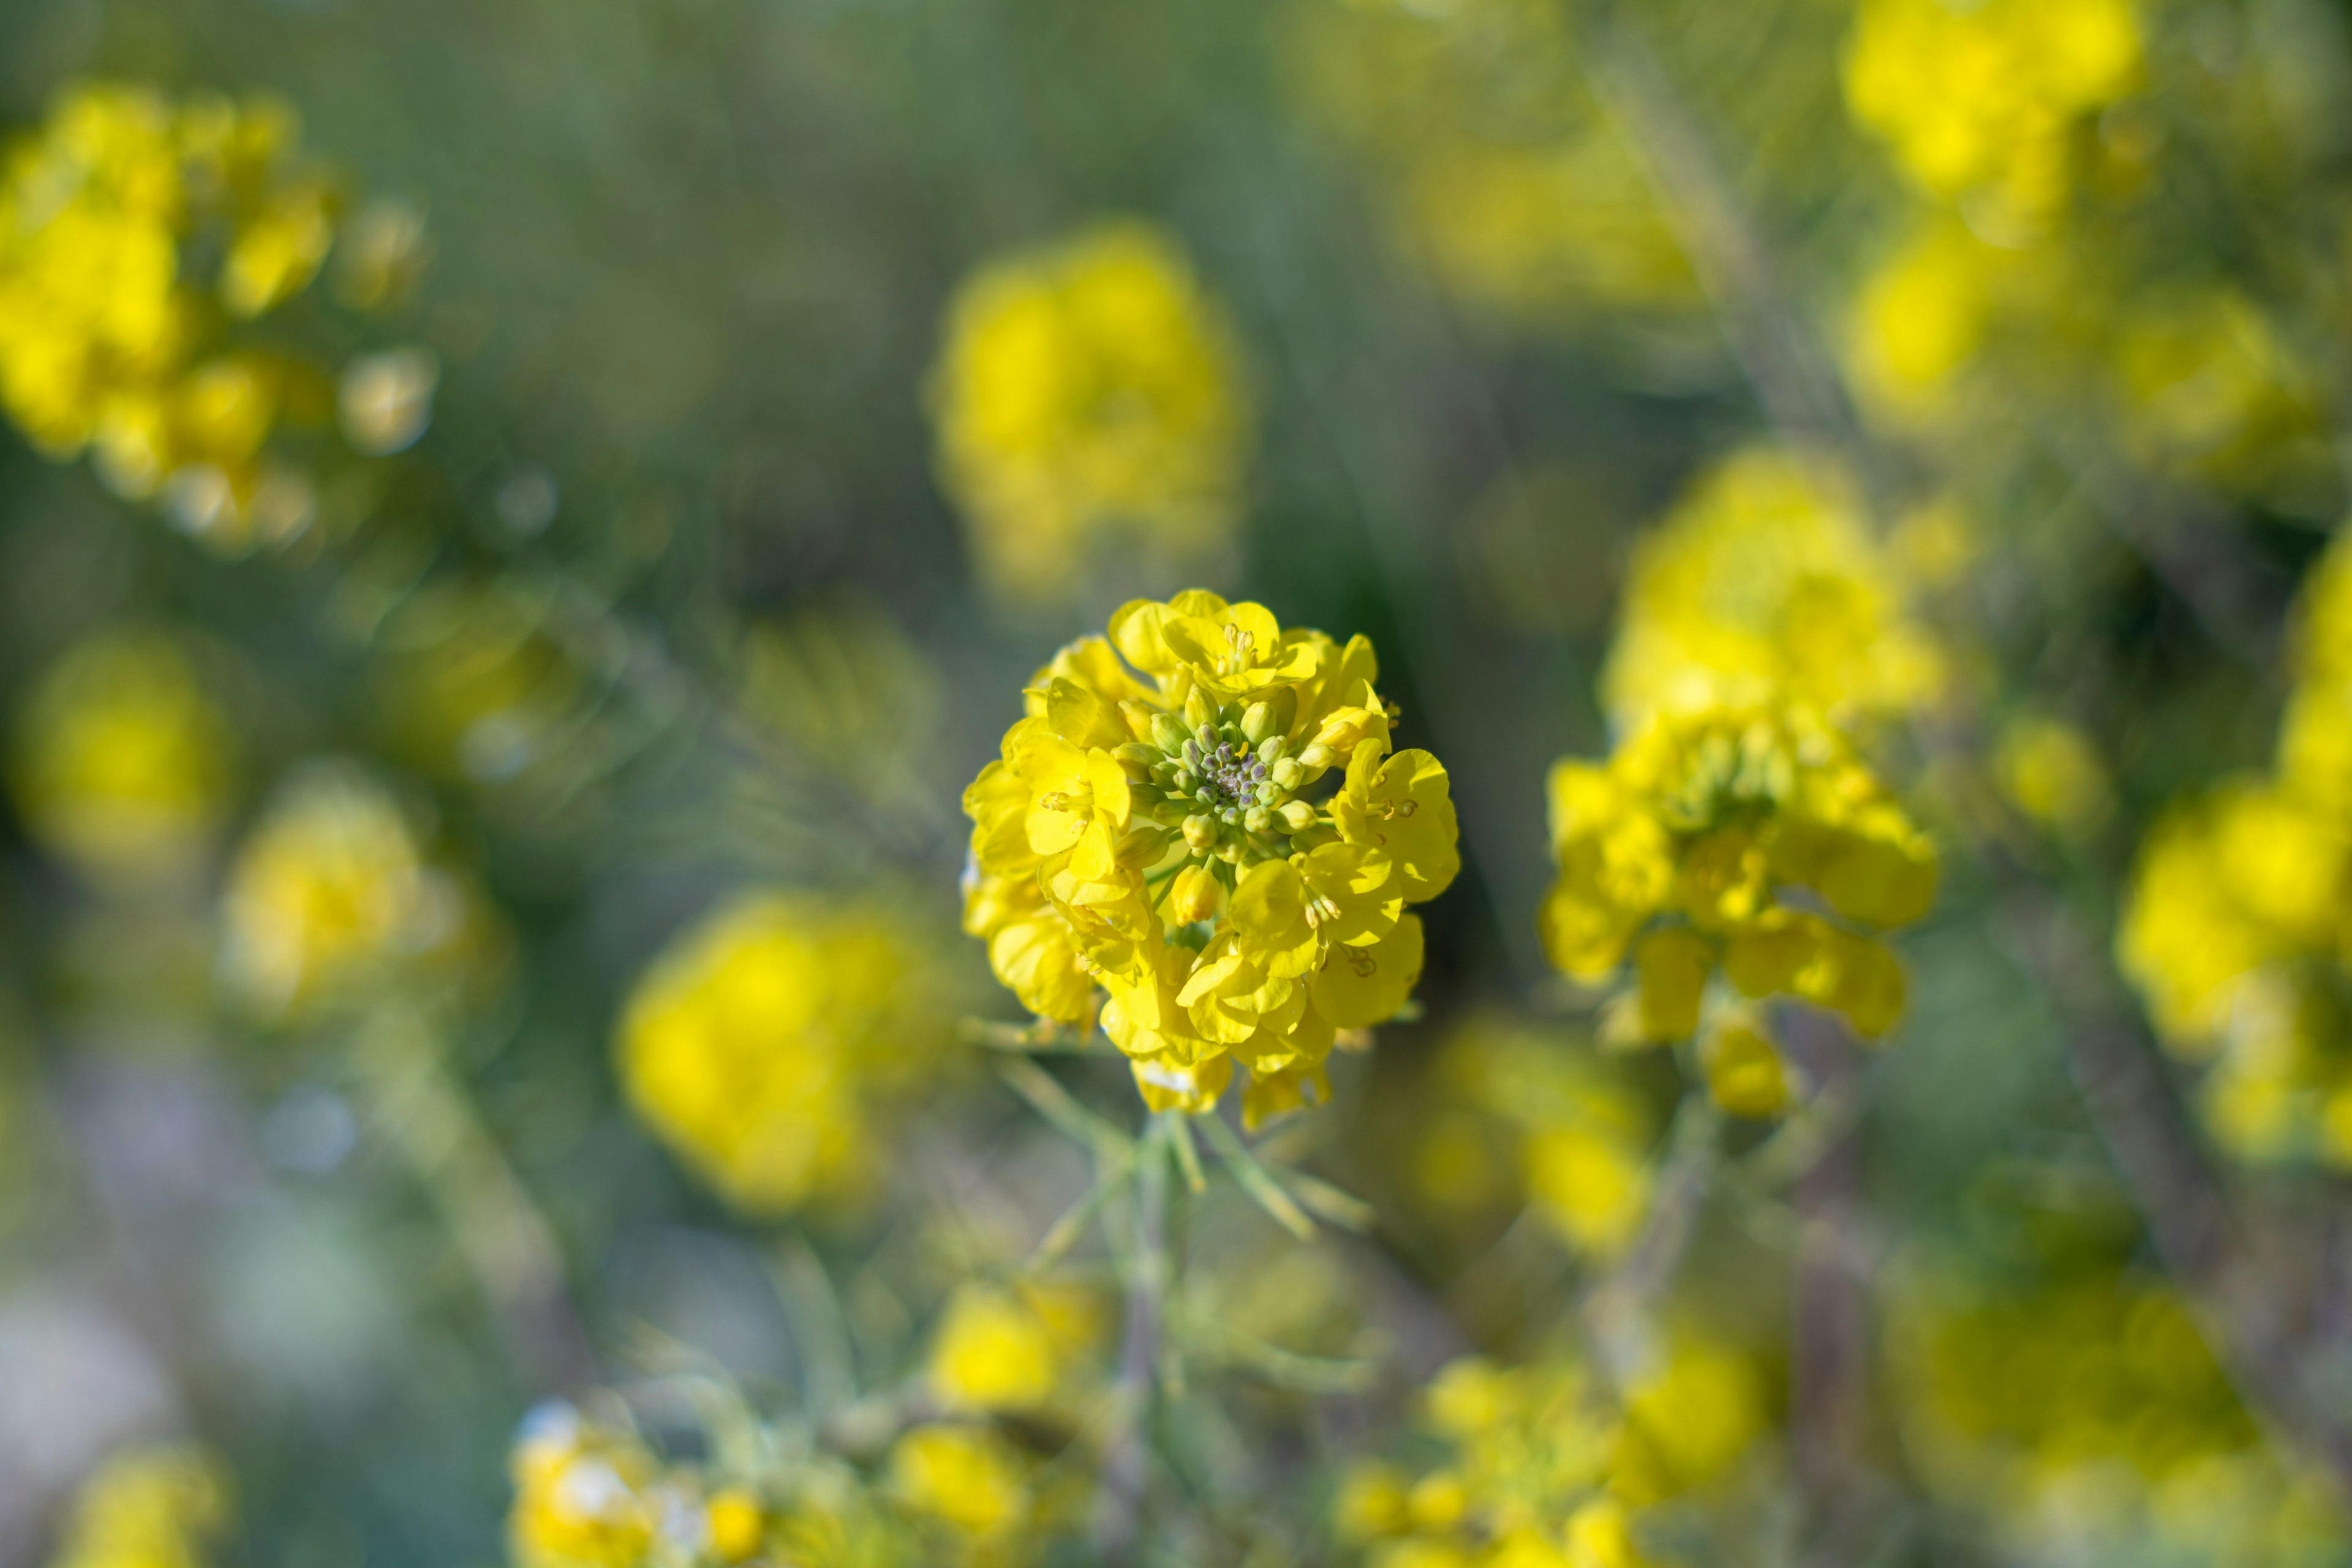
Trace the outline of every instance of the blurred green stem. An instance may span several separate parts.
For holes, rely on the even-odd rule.
[[[1094,1543],[1100,1562],[1115,1563],[1133,1561],[1139,1540],[1148,1455],[1146,1435],[1163,1351],[1161,1341],[1171,1279],[1168,1241],[1175,1188],[1171,1183],[1171,1139],[1190,1134],[1180,1123],[1183,1111],[1158,1111],[1139,1144],[1132,1226],[1126,1240],[1126,1318],[1111,1429],[1107,1436],[1093,1521]]]
[[[549,1228],[449,1069],[442,1034],[415,1008],[390,1003],[373,1010],[361,1025],[350,1056],[372,1122],[436,1204],[460,1254],[490,1307],[511,1361],[541,1391],[558,1392],[593,1382],[593,1367],[587,1338],[568,1300],[559,1255]]]

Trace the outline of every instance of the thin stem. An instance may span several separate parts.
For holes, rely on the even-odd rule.
[[[450,1071],[440,1034],[414,1008],[386,1005],[363,1022],[350,1056],[376,1125],[433,1200],[494,1314],[510,1359],[540,1388],[556,1392],[593,1382],[593,1367],[588,1339],[569,1300],[559,1253],[545,1220],[480,1121],[465,1089]]]
[[[1169,1174],[1171,1136],[1183,1131],[1173,1121],[1182,1111],[1158,1112],[1139,1150],[1133,1234],[1127,1261],[1126,1318],[1113,1418],[1095,1502],[1093,1538],[1098,1560],[1113,1563],[1132,1562],[1139,1538],[1148,1454],[1145,1435],[1161,1351],[1161,1336],[1170,1277],[1166,1247],[1171,1192]]]

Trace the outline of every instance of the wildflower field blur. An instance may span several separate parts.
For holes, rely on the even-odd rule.
[[[2352,1568],[2352,4],[2337,0],[11,0],[0,23],[0,1568]]]

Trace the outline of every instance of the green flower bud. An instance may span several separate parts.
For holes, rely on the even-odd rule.
[[[1287,831],[1296,835],[1313,826],[1317,820],[1316,808],[1305,801],[1291,800],[1279,808],[1278,815]]]
[[[1196,791],[1199,784],[1198,775],[1190,768],[1181,768],[1175,771],[1173,782],[1178,793],[1189,795]]]
[[[1197,732],[1210,725],[1215,718],[1214,710],[1202,691],[1196,686],[1189,694],[1183,706],[1183,718],[1188,727]]]
[[[1216,823],[1206,815],[1193,815],[1184,820],[1181,831],[1187,846],[1196,854],[1206,852],[1216,845],[1219,836]]]
[[[1263,835],[1270,828],[1274,815],[1264,806],[1255,806],[1245,812],[1242,825],[1252,834]]]
[[[1280,735],[1269,735],[1259,743],[1256,753],[1258,760],[1271,767],[1274,763],[1283,755],[1283,744]]]
[[[1328,746],[1318,741],[1309,744],[1301,754],[1300,761],[1306,768],[1318,771],[1329,768],[1338,759],[1336,753]]]
[[[1297,760],[1284,755],[1269,765],[1269,776],[1278,788],[1286,791],[1297,789],[1305,779],[1305,771]]]
[[[1275,713],[1270,703],[1261,700],[1251,704],[1245,711],[1241,721],[1242,734],[1251,745],[1256,746],[1275,737]]]
[[[1186,727],[1171,714],[1160,713],[1153,717],[1150,727],[1152,740],[1161,752],[1170,755],[1181,754],[1184,742],[1190,736]]]

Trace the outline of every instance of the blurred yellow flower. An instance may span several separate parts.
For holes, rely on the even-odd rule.
[[[882,904],[803,893],[759,892],[740,897],[674,941],[638,980],[618,1026],[616,1048],[623,1084],[636,1114],[704,1179],[740,1207],[757,1214],[785,1213],[816,1198],[853,1196],[870,1180],[880,1157],[877,1121],[886,1103],[935,1059],[947,1022],[922,935]]]
[[[629,1434],[592,1424],[568,1404],[553,1403],[535,1408],[518,1435],[509,1464],[515,1493],[508,1519],[509,1551],[517,1568],[632,1568],[651,1562],[664,1511],[656,1486],[659,1471],[654,1458]]]
[[[1373,688],[1377,662],[1365,637],[1341,646],[1319,632],[1283,629],[1265,607],[1192,590],[1166,604],[1133,600],[1112,616],[1108,637],[1071,643],[1032,679],[1024,717],[964,797],[974,826],[966,891],[966,931],[988,942],[994,971],[1039,1016],[1074,1026],[1090,1021],[1099,984],[1102,1029],[1134,1062],[1139,1089],[1154,1109],[1211,1109],[1240,1063],[1253,1074],[1244,1110],[1252,1122],[1322,1095],[1322,1066],[1340,1030],[1364,1029],[1391,1018],[1409,998],[1423,964],[1422,924],[1406,908],[1443,892],[1460,868],[1446,771],[1425,751],[1390,752],[1391,710]]]
[[[1656,712],[1777,700],[1807,705],[1838,721],[1895,715],[1932,700],[1942,686],[1942,660],[1935,643],[1910,615],[1906,584],[1890,554],[1876,544],[1835,479],[1773,448],[1734,453],[1696,481],[1660,524],[1638,542],[1626,584],[1620,628],[1602,678],[1603,699],[1621,725]]]
[[[2032,822],[2063,837],[2080,839],[2095,832],[2112,814],[2115,803],[2108,773],[2095,747],[2081,730],[2062,721],[2029,715],[2011,720],[2002,730],[1994,755],[1994,777],[2005,799]]]
[[[1540,913],[1544,939],[1555,963],[1575,978],[1599,981],[1631,958],[1635,989],[1610,1016],[1612,1035],[1626,1043],[1670,1041],[1688,1036],[1703,1020],[1708,978],[1719,971],[1744,999],[1790,995],[1836,1012],[1865,1037],[1883,1036],[1899,1017],[1906,992],[1902,969],[1875,933],[1921,919],[1933,900],[1937,852],[1843,737],[1800,709],[1729,708],[1654,717],[1626,739],[1605,765],[1564,759],[1551,774],[1552,837],[1560,873]],[[1718,1038],[1707,1050],[1708,1082],[1736,1110],[1770,1100],[1752,1061],[1738,1062],[1741,1042]],[[1807,897],[1792,904],[1782,894],[1797,889]]]
[[[933,1342],[926,1375],[931,1393],[944,1409],[963,1413],[1035,1410],[1066,1390],[1094,1343],[1100,1326],[1094,1299],[1084,1291],[1023,1282],[1007,1287],[967,1283],[951,1296]]]
[[[203,1568],[229,1521],[231,1502],[228,1479],[218,1460],[194,1447],[170,1446],[128,1449],[110,1458],[80,1486],[51,1563],[51,1568]]]
[[[1032,1498],[1021,1458],[1005,1438],[987,1427],[938,1425],[919,1427],[901,1437],[891,1452],[890,1469],[894,1490],[908,1507],[945,1525],[978,1547],[992,1546],[1022,1529],[1032,1509]]]
[[[1995,280],[2004,256],[1947,216],[1923,220],[1861,280],[1847,322],[1847,363],[1857,392],[1871,410],[1905,417],[1937,410],[1976,357],[1990,327]]]
[[[942,486],[966,519],[982,580],[1007,601],[1034,605],[1066,598],[1084,578],[1097,546],[1112,537],[1177,563],[1197,563],[1229,536],[1238,514],[1252,419],[1238,358],[1223,317],[1171,238],[1140,222],[1106,222],[1058,245],[991,262],[961,286],[948,310],[942,346],[928,387]]]
[[[1843,68],[1845,96],[1855,120],[1888,142],[1903,171],[1929,195],[1961,204],[1972,221],[2000,237],[2030,235],[2043,226],[2070,193],[2070,137],[2076,122],[2125,98],[2139,85],[2142,41],[2134,0],[1987,0],[1972,5],[1948,0],[1863,0]]]
[[[294,1021],[337,1001],[369,1001],[432,982],[458,980],[487,967],[500,942],[478,890],[457,871],[429,861],[407,811],[382,783],[352,764],[321,762],[299,770],[281,785],[236,857],[224,898],[224,970],[247,1004],[267,1019]]]
[[[0,154],[0,407],[39,449],[62,461],[90,450],[101,479],[128,499],[163,498],[175,524],[224,550],[289,540],[310,525],[317,507],[310,479],[270,457],[269,437],[282,426],[322,424],[331,402],[331,378],[313,363],[246,343],[242,323],[268,313],[310,286],[335,241],[341,204],[334,181],[299,159],[297,119],[276,100],[197,95],[175,100],[142,88],[96,83],[62,93],[42,129]]]
[[[233,745],[226,719],[205,689],[185,648],[167,636],[148,631],[94,635],[71,649],[39,679],[16,717],[9,773],[13,790],[29,831],[41,844],[102,879],[133,881],[170,878],[189,872],[206,851],[229,805]]]

